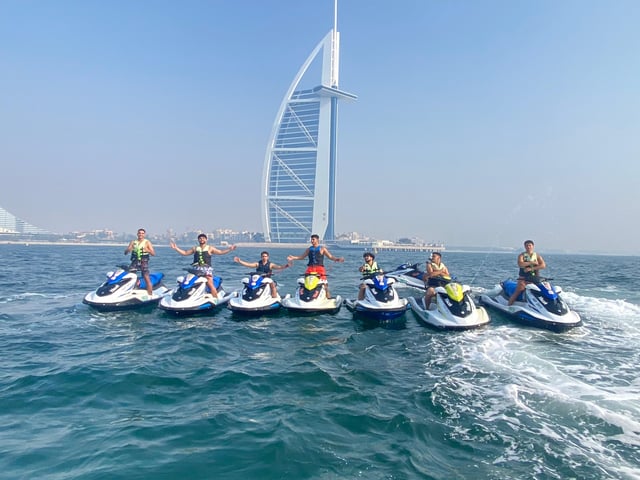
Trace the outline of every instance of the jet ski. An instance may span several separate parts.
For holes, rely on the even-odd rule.
[[[414,297],[408,299],[413,312],[418,318],[422,322],[436,328],[458,330],[472,329],[486,325],[490,319],[485,308],[476,306],[470,294],[470,285],[463,285],[454,281],[443,281],[441,285],[434,287],[435,295],[431,300],[430,307],[426,310],[424,296]]]
[[[365,293],[365,298],[362,300],[346,300],[346,305],[348,309],[357,315],[370,320],[381,321],[387,321],[395,319],[403,315],[408,308],[408,304],[407,299],[399,298],[394,286],[396,280],[382,273],[378,273],[370,276],[363,279],[366,286]]]
[[[316,274],[311,273],[297,279],[297,287],[295,295],[287,294],[282,300],[282,306],[291,312],[310,312],[337,313],[342,306],[343,300],[339,295],[330,299],[326,297],[326,287],[328,283],[326,279],[322,279]]]
[[[157,304],[164,295],[168,294],[171,290],[162,283],[164,273],[149,273],[153,288],[151,297],[147,292],[145,278],[139,278],[135,272],[128,272],[128,266],[118,266],[116,270],[108,272],[106,281],[94,291],[87,293],[82,302],[100,311],[112,311],[134,309]]]
[[[159,304],[160,308],[172,314],[179,315],[193,315],[211,312],[218,307],[227,303],[238,292],[232,292],[228,295],[222,288],[222,278],[215,276],[213,278],[213,283],[218,292],[218,296],[214,297],[211,293],[207,285],[206,277],[199,275],[197,270],[193,269],[187,269],[187,275],[177,277],[177,286],[170,295],[163,297]]]
[[[387,277],[395,278],[400,283],[422,290],[426,290],[423,278],[425,273],[424,271],[420,270],[417,263],[405,263],[400,265],[391,271],[385,272]]]
[[[507,314],[517,322],[535,327],[548,329],[557,332],[562,332],[582,324],[580,317],[576,312],[571,311],[561,296],[562,290],[559,286],[555,286],[550,283],[551,278],[543,279],[538,283],[528,283],[525,289],[511,306],[508,305],[508,300],[515,290],[518,282],[511,279],[503,281],[500,285],[496,285],[494,289],[480,295],[479,300],[482,304]]]
[[[258,314],[278,311],[281,306],[281,299],[279,295],[274,298],[271,293],[271,286],[275,281],[263,274],[257,272],[253,272],[241,280],[243,286],[241,294],[230,299],[226,307],[236,313],[253,314]]]

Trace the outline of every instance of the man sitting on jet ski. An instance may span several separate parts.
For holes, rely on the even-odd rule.
[[[236,249],[234,244],[224,251],[220,250],[215,247],[207,245],[207,235],[203,233],[197,236],[199,244],[186,251],[179,248],[174,241],[170,241],[170,247],[175,250],[181,255],[186,256],[193,254],[194,258],[192,266],[197,270],[200,276],[206,276],[207,284],[212,296],[217,297],[218,293],[213,283],[213,269],[211,263],[211,258],[213,254],[220,255],[226,254]]]
[[[290,267],[292,264],[288,264],[281,266],[270,262],[269,254],[266,250],[261,253],[261,259],[257,262],[248,262],[241,260],[238,256],[234,257],[233,261],[247,267],[254,268],[256,272],[268,277],[271,277],[273,270],[282,270]],[[278,295],[275,281],[270,284],[272,298],[277,298]]]
[[[318,274],[322,280],[326,280],[326,274],[323,262],[325,256],[335,262],[344,262],[344,257],[334,257],[325,246],[319,246],[319,236],[316,234],[312,234],[310,238],[311,242],[311,246],[306,249],[302,254],[297,256],[291,255],[287,257],[288,262],[291,262],[295,260],[302,260],[306,257],[308,257],[308,264],[304,275],[313,274]],[[327,283],[326,287],[326,298],[331,299]]]
[[[527,283],[540,283],[538,271],[546,268],[546,264],[542,256],[534,252],[534,243],[531,239],[524,242],[525,251],[519,254],[518,258],[519,274],[517,285],[515,290],[509,299],[508,305],[512,305],[518,297],[525,289]]]
[[[365,279],[377,273],[384,273],[378,266],[374,259],[375,259],[375,255],[370,252],[365,252],[363,255],[364,261],[363,265],[359,267],[359,270],[362,274]],[[366,288],[366,285],[363,281],[360,285],[358,296],[358,300],[364,300]]]
[[[450,279],[450,275],[448,270],[444,263],[441,262],[441,254],[438,252],[432,252],[430,261],[426,262],[426,271],[423,279],[427,288],[425,295],[425,309],[428,310],[432,299],[435,295],[435,287],[442,285],[443,281],[448,282]]]

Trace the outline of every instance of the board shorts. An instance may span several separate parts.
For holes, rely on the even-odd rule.
[[[192,267],[196,274],[200,276],[208,276],[212,277],[213,275],[213,267],[208,265],[195,265]]]
[[[133,260],[130,265],[129,267],[129,271],[138,271],[138,270],[142,272],[142,274],[148,274],[149,272],[149,260],[144,258],[139,260],[137,259]]]
[[[313,273],[317,273],[320,277],[321,279],[325,280],[326,278],[326,272],[324,266],[320,265],[315,265],[313,266],[308,266],[304,274],[307,275]]]
[[[539,283],[540,279],[538,275],[532,275],[529,273],[525,274],[518,277],[518,279],[527,283]]]

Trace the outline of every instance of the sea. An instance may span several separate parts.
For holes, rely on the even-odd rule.
[[[120,246],[18,245],[0,245],[0,475],[1,479],[244,479],[640,479],[640,257],[544,254],[548,276],[563,289],[568,306],[579,313],[584,324],[563,334],[526,327],[492,311],[489,325],[478,330],[456,332],[435,330],[421,323],[409,310],[401,321],[380,325],[364,324],[343,307],[337,314],[296,316],[286,313],[253,318],[238,318],[224,307],[208,316],[175,318],[161,311],[101,313],[82,303],[83,296],[103,283],[107,271],[127,261]],[[451,273],[478,293],[517,273],[515,254],[446,252],[442,256]],[[332,294],[354,299],[358,288],[361,251],[333,250],[346,261],[327,265]],[[239,248],[231,254],[214,257],[214,267],[227,291],[240,288],[240,279],[249,270],[233,262],[234,254],[248,261],[258,261],[260,248]],[[150,270],[164,272],[166,285],[172,288],[190,261],[165,246],[157,246]],[[375,260],[388,271],[403,262],[425,262],[427,253],[380,252]],[[275,275],[281,294],[293,293],[305,261]],[[285,264],[287,255],[303,253],[280,248],[271,250],[271,261]],[[407,286],[398,289],[401,297],[420,294]]]

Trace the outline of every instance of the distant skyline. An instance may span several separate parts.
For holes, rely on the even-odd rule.
[[[537,249],[640,254],[640,203],[636,185],[640,176],[640,39],[640,1],[521,1],[341,0],[337,24],[341,35],[340,89],[358,92],[358,102],[341,105],[338,139],[336,234],[357,231],[382,240],[413,236],[450,245],[520,247],[526,238],[534,238]],[[106,228],[133,233],[140,225],[151,231],[228,228],[261,232],[260,187],[265,148],[278,106],[300,64],[333,24],[333,1],[262,0],[159,2],[29,2],[6,0],[0,3],[0,144],[1,172],[0,206],[31,224],[55,232]]]

